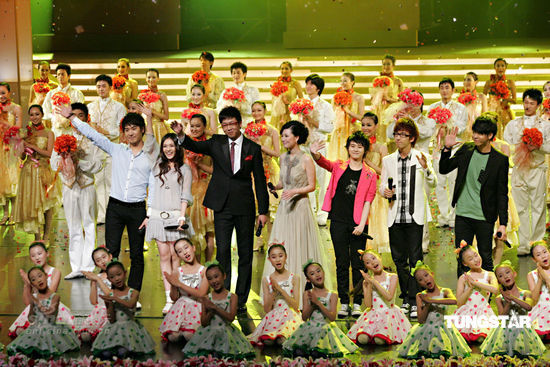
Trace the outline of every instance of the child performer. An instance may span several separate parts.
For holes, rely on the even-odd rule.
[[[483,343],[480,348],[480,352],[485,355],[501,355],[518,356],[523,359],[531,356],[536,358],[545,352],[545,347],[534,329],[523,325],[515,325],[518,327],[513,327],[513,321],[505,327],[500,326],[492,329]],[[506,260],[495,267],[495,274],[500,285],[500,295],[496,297],[495,302],[498,309],[499,315],[507,315],[511,317],[508,321],[511,321],[518,316],[525,315],[531,310],[534,303],[531,297],[531,292],[519,289],[515,282],[517,274],[514,270],[509,260]]]
[[[419,323],[412,327],[403,343],[398,350],[398,356],[402,358],[413,359],[424,357],[432,358],[447,357],[465,357],[469,355],[471,350],[462,336],[453,324],[447,328],[444,322],[444,316],[447,312],[448,306],[456,304],[456,299],[450,289],[438,287],[434,279],[434,274],[429,267],[419,260],[410,273],[424,291],[417,293],[416,297]]]
[[[20,335],[11,343],[7,346],[8,354],[12,355],[17,353],[21,353],[32,356],[45,357],[58,356],[80,348],[80,343],[77,336],[71,326],[61,323],[56,322],[58,310],[60,305],[59,296],[47,286],[49,282],[48,275],[41,266],[36,266],[31,268],[27,274],[30,283],[38,292],[32,298],[32,302],[28,316],[29,320],[32,324]]]
[[[488,318],[495,315],[489,304],[489,297],[491,293],[498,294],[498,284],[493,272],[487,271],[482,269],[482,261],[481,257],[475,248],[461,240],[460,246],[456,251],[458,254],[458,260],[465,266],[471,270],[459,276],[457,287],[457,309],[454,315],[461,316],[467,316],[478,317],[483,316]],[[462,328],[457,328],[464,338],[469,342],[483,342],[490,329],[478,327],[464,327]]]
[[[263,296],[263,304],[266,314],[256,329],[248,338],[253,345],[282,345],[287,338],[294,332],[301,323],[301,317],[299,313],[299,296],[300,278],[288,271],[285,266],[287,258],[287,254],[283,243],[272,243],[268,250],[268,258],[275,270],[270,276],[262,278]]]
[[[201,265],[196,256],[196,247],[189,239],[184,238],[177,240],[174,244],[174,249],[179,261],[183,261],[183,265],[176,269],[171,273],[164,272],[165,277],[171,285],[170,291],[170,295],[175,303],[171,307],[159,329],[163,338],[176,343],[182,337],[186,340],[190,339],[200,325],[201,313],[202,309],[201,304],[197,300],[206,295],[208,291],[208,284],[205,273],[205,267]]]
[[[320,264],[309,260],[303,267],[307,282],[303,298],[302,319],[305,321],[283,345],[283,353],[292,356],[310,356],[314,358],[325,357],[331,358],[336,357],[341,357],[345,354],[353,353],[358,349],[333,321],[336,319],[337,295],[324,287],[325,274]]]
[[[185,357],[210,354],[216,357],[225,358],[236,360],[245,359],[253,359],[255,356],[255,351],[242,332],[232,324],[236,314],[238,300],[237,296],[229,292],[224,286],[226,273],[215,259],[213,262],[206,264],[206,277],[213,291],[206,297],[201,298],[202,307],[201,322],[201,326],[195,333],[186,345],[183,350]]]
[[[546,242],[542,241],[536,241],[531,246],[530,253],[537,266],[536,269],[527,274],[527,278],[529,289],[531,293],[534,305],[529,315],[534,329],[540,337],[546,340],[550,339],[550,293],[549,289],[550,281],[550,254]]]
[[[363,302],[367,309],[364,312],[348,332],[348,337],[353,341],[360,344],[374,343],[378,345],[398,343],[402,343],[408,332],[411,327],[410,323],[401,309],[395,305],[394,301],[398,279],[396,274],[385,272],[381,257],[375,250],[369,249],[368,250],[359,252],[364,265],[367,271],[361,271],[364,280],[362,282],[362,290],[364,294]],[[368,274],[368,270],[372,272],[372,275]]]

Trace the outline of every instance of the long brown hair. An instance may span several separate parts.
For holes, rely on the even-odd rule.
[[[161,180],[161,186],[165,184],[163,177],[166,174],[170,171],[170,162],[174,162],[174,168],[178,175],[177,183],[181,184],[183,177],[180,169],[183,164],[184,152],[180,147],[178,143],[177,135],[174,133],[169,133],[164,135],[161,141],[160,147],[160,151],[158,164],[159,168],[159,174],[155,175]],[[175,146],[175,154],[173,159],[169,160],[166,156],[163,150],[163,144],[167,139],[171,139]]]

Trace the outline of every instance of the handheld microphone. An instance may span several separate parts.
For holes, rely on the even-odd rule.
[[[261,234],[263,227],[262,223],[259,223],[258,227],[256,231],[256,237],[260,237],[261,235]]]
[[[273,192],[270,191],[271,194],[276,198],[278,198],[279,197],[277,193],[276,191],[275,193],[275,186],[272,184],[274,183],[268,182],[267,185],[270,190],[273,190]]]
[[[388,179],[388,189],[391,190],[393,189],[393,179],[394,178],[390,177]],[[393,195],[390,199],[389,197],[388,200],[390,203],[394,200],[396,200],[396,196],[394,193]]]
[[[510,243],[506,240],[500,240],[509,248],[511,248],[512,247]],[[502,232],[498,231],[497,234],[497,239],[498,237],[499,241],[502,236]]]

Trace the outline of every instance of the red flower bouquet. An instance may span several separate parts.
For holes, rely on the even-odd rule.
[[[192,79],[195,83],[202,84],[207,84],[209,80],[210,76],[209,73],[206,72],[201,70],[199,70],[192,74]]]
[[[508,99],[510,96],[510,91],[507,84],[505,80],[500,80],[491,84],[490,87],[489,94],[495,96],[499,99]]]
[[[202,112],[200,110],[192,108],[186,108],[188,109],[184,109],[181,115],[181,118],[183,119],[190,120],[194,114],[202,114]]]
[[[138,98],[139,99],[144,102],[147,103],[151,104],[156,102],[160,99],[160,95],[150,90],[144,90],[139,93]]]
[[[415,91],[410,90],[412,89],[407,88],[398,94],[398,98],[402,101],[408,104],[411,104],[416,106],[420,106],[422,105],[424,100],[422,96],[419,92]]]
[[[353,98],[352,100],[352,95],[346,91],[337,91],[334,95],[334,102],[336,106],[342,107],[351,105]]]
[[[469,105],[473,103],[477,100],[477,94],[475,91],[471,92],[462,91],[458,98],[458,102],[464,105]]]
[[[381,77],[376,77],[373,82],[373,87],[378,88],[383,88],[391,85],[391,81],[392,82],[390,78],[386,76],[379,76]]]
[[[50,91],[50,87],[49,84],[40,82],[38,82],[33,85],[33,88],[35,92],[35,93],[42,94],[48,93]]]
[[[252,122],[247,125],[247,126],[244,133],[249,137],[258,138],[262,136],[267,132],[267,128],[265,124]]]
[[[546,110],[550,110],[550,99],[545,99],[542,104],[543,108]]]
[[[435,107],[429,112],[428,117],[435,120],[439,125],[445,125],[452,116],[452,112],[448,109],[440,107]]]
[[[288,91],[289,88],[288,87],[284,82],[280,81],[276,81],[271,87],[271,94],[276,97],[277,97]]]
[[[119,74],[115,75],[112,80],[113,84],[113,89],[116,91],[122,91],[126,83],[126,79],[122,76]]]
[[[58,106],[70,104],[71,102],[69,95],[63,92],[56,92],[52,97],[52,101],[53,105]]]
[[[534,146],[536,150],[541,147],[543,143],[543,136],[541,132],[536,128],[525,128],[522,135],[521,142],[516,145],[516,151],[514,157],[514,163],[518,168],[520,170],[526,170],[530,169],[532,160],[532,150],[531,146]]]
[[[232,103],[244,102],[246,98],[244,92],[234,87],[229,87],[231,88],[226,88],[223,94],[223,99],[226,100],[234,102]]]
[[[5,144],[9,144],[11,139],[14,138],[18,137],[19,132],[20,128],[16,126],[11,126],[5,131],[3,137],[3,141]]]
[[[289,109],[293,114],[298,115],[300,114],[305,115],[309,114],[314,108],[314,107],[313,103],[309,100],[305,99],[297,99],[297,100],[289,104]]]
[[[75,152],[77,148],[77,142],[75,137],[71,135],[63,134],[65,135],[61,135],[56,138],[54,144],[54,148],[55,152],[59,154],[64,153],[68,153]]]

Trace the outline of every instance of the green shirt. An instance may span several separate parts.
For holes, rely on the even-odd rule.
[[[475,148],[471,158],[466,176],[465,184],[459,195],[456,206],[456,215],[470,218],[478,220],[486,220],[483,213],[480,196],[481,186],[479,179],[481,171],[485,170],[489,156],[489,153],[481,153]]]

